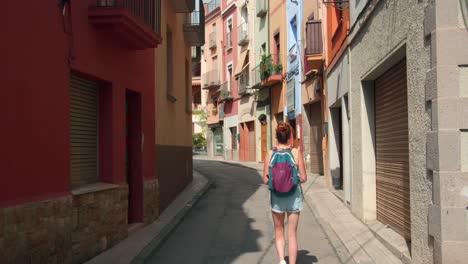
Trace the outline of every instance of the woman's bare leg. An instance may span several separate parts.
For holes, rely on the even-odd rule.
[[[299,213],[288,213],[288,248],[289,264],[296,264],[297,256],[297,252],[298,248],[297,243],[297,229],[299,218]]]
[[[284,260],[285,254],[285,247],[284,226],[284,221],[285,213],[278,213],[272,212],[274,225],[275,229],[275,243],[277,251],[280,261]]]

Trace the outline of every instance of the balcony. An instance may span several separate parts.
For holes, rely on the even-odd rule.
[[[262,86],[272,86],[278,83],[282,82],[282,75],[283,68],[281,62],[281,54],[271,54],[269,55],[263,55],[260,64],[260,77]]]
[[[251,74],[250,81],[252,89],[253,88],[260,88],[262,80],[261,79],[260,69],[260,65],[258,65],[252,69]]]
[[[138,50],[150,48],[155,48],[161,41],[161,0],[96,0],[94,5],[89,6],[88,17],[90,23],[100,30],[110,32],[112,37],[115,38],[116,42],[122,43],[129,48]]]
[[[220,102],[231,101],[233,100],[232,94],[229,88],[229,84],[228,82],[224,82],[221,86],[218,91],[219,93],[219,100]]]
[[[219,88],[221,84],[220,81],[218,70],[212,70],[202,75],[202,88],[205,89]]]
[[[207,118],[206,123],[207,125],[211,125],[219,123],[220,119],[218,114],[219,112],[220,105],[218,104],[211,104],[208,106],[207,113]]]
[[[248,93],[248,89],[250,88],[249,83],[249,68],[247,67],[240,73],[238,81],[239,83],[238,87],[238,91],[239,95],[244,95]]]
[[[239,46],[243,46],[247,44],[248,44],[249,40],[248,35],[248,23],[244,22],[238,27],[238,38],[239,36],[238,44]]]
[[[172,4],[172,5],[174,12],[179,13],[188,13],[192,12],[195,8],[196,7],[195,4],[196,0],[172,0],[168,2],[171,2]]]
[[[227,33],[226,49],[228,50],[232,49],[232,31],[231,31]]]
[[[257,0],[256,6],[257,16],[258,17],[264,17],[267,13],[268,12],[267,5],[267,0]]]
[[[308,64],[310,68],[309,72],[312,71],[319,71],[322,69],[323,61],[323,50],[322,29],[321,20],[310,20],[306,22],[306,46],[305,53]]]
[[[208,16],[210,14],[214,11],[218,9],[220,9],[220,0],[213,0],[207,3],[207,11],[206,15]]]
[[[186,41],[192,46],[203,46],[205,42],[205,19],[203,3],[201,0],[198,1],[199,5],[196,10],[190,13],[185,14],[184,21],[184,32]]]
[[[217,35],[215,31],[209,34],[209,49],[212,50],[216,49],[217,45],[216,40]]]

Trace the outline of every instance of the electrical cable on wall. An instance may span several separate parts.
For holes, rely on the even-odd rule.
[[[72,14],[71,5],[71,0],[59,0],[58,6],[59,6],[62,16],[62,18],[63,30],[67,37],[68,41],[68,53],[67,57],[68,65],[72,63],[74,59],[73,52],[73,43],[74,45],[73,32]]]

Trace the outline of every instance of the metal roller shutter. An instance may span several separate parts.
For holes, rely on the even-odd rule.
[[[71,75],[70,86],[70,133],[71,155],[71,186],[74,188],[87,184],[98,182],[98,83]]]
[[[322,130],[321,107],[320,103],[315,103],[310,106],[310,142],[311,146],[310,160],[311,172],[321,174],[323,174],[323,169],[322,146]]]
[[[408,128],[407,82],[406,69],[406,60],[403,60],[378,78],[375,83],[376,111],[376,180],[377,212],[377,219],[387,225],[407,239],[411,239],[410,216],[409,171]]]

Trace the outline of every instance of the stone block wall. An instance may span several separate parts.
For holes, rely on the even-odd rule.
[[[53,264],[54,263],[70,263],[72,257],[71,252],[71,216],[72,200],[71,196],[67,196],[51,200],[29,203],[7,208],[0,208],[0,263],[4,264],[41,263]]]
[[[82,194],[73,196],[72,223],[72,263],[82,263],[103,251],[111,247],[128,236],[127,228],[128,216],[128,187],[125,185],[116,188]]]
[[[148,224],[154,221],[158,218],[159,214],[159,188],[158,181],[156,180],[148,180],[150,181],[145,181],[144,186],[144,224]]]

